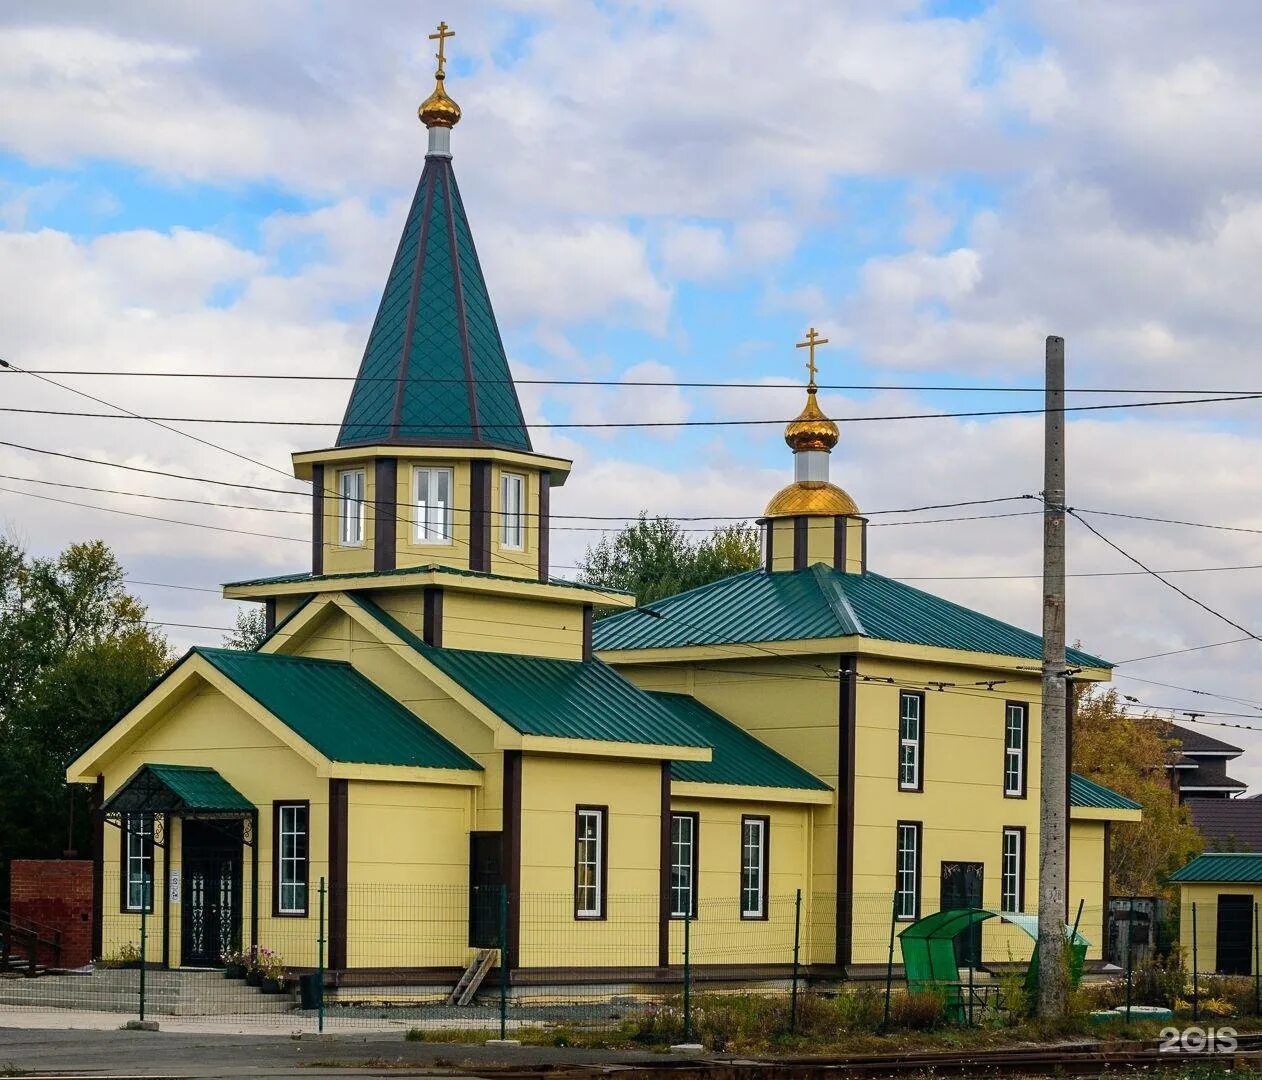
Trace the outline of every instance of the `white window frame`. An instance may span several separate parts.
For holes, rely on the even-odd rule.
[[[1023,873],[1025,833],[1023,829],[1016,827],[1004,827],[1002,831],[1001,866],[1001,911],[1020,912],[1024,903],[1024,888]]]
[[[768,854],[767,833],[769,823],[767,818],[745,815],[741,819],[740,918],[745,919],[763,919],[767,917]]]
[[[417,544],[448,545],[452,544],[452,493],[454,489],[454,474],[453,469],[435,466],[416,466],[413,470],[412,494],[413,498],[414,520],[413,538]],[[434,496],[435,491],[441,496],[444,482],[446,487],[446,499]]]
[[[362,468],[342,470],[338,472],[338,531],[340,547],[360,547],[364,544],[366,492],[366,470]],[[348,490],[348,482],[356,479],[355,490]],[[356,508],[351,510],[352,505]]]
[[[697,909],[696,879],[697,873],[697,834],[699,830],[699,815],[694,813],[671,814],[671,918],[695,918]]]
[[[605,915],[604,878],[605,872],[605,843],[607,810],[601,807],[579,806],[576,810],[575,889],[575,919],[602,919]]]
[[[1004,793],[1005,797],[1024,798],[1026,794],[1026,759],[1028,736],[1028,708],[1024,703],[1007,702],[1005,708],[1004,743]],[[1019,736],[1019,742],[1014,747],[1011,737],[1015,730]],[[1015,718],[1017,727],[1012,726]]]
[[[527,477],[522,474],[503,472],[501,476],[500,495],[501,530],[500,541],[501,547],[512,550],[523,550],[525,546],[525,504],[527,488]]]
[[[279,803],[276,810],[277,842],[277,887],[276,910],[279,915],[304,916],[308,914],[310,839],[310,816],[308,803]],[[292,847],[287,851],[286,840],[293,840]]]
[[[154,864],[153,819],[142,815],[127,815],[122,841],[124,848],[125,898],[124,910],[138,913],[143,911],[150,914],[153,910],[153,884]]]
[[[918,693],[904,690],[899,694],[899,730],[898,785],[900,791],[921,791],[923,784],[922,771],[923,767],[922,752],[924,737],[924,696]],[[908,703],[915,703],[914,713],[908,709]]]
[[[895,901],[895,916],[898,921],[913,921],[918,917],[920,896],[920,880],[922,827],[920,823],[900,821],[896,826]]]

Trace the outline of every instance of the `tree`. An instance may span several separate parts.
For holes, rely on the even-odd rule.
[[[236,628],[225,635],[223,642],[226,648],[248,651],[256,650],[268,636],[265,611],[263,605],[253,605],[249,607],[238,607],[236,614]]]
[[[124,571],[109,548],[100,541],[72,545],[54,559],[29,559],[14,542],[0,538],[0,746],[0,873],[6,873],[9,858],[55,856],[67,847],[90,850],[91,826],[86,792],[67,789],[63,773],[73,759],[107,730],[168,665],[167,641],[148,626],[145,606],[124,589]]]
[[[639,603],[644,604],[742,572],[757,568],[761,562],[758,529],[740,524],[717,529],[698,541],[694,541],[671,519],[659,517],[650,519],[643,511],[637,521],[612,536],[605,536],[580,559],[580,580],[595,585],[634,593]]]
[[[1181,806],[1170,785],[1166,766],[1178,757],[1181,749],[1158,717],[1131,715],[1120,707],[1117,690],[1077,689],[1073,735],[1073,765],[1075,770],[1140,803],[1144,811],[1141,823],[1117,822],[1110,827],[1112,892],[1119,895],[1150,895],[1164,890],[1167,877],[1205,847],[1204,839],[1192,824],[1187,806]]]

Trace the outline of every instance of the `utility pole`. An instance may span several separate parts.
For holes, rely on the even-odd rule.
[[[1065,928],[1067,886],[1065,853],[1068,844],[1067,801],[1067,702],[1065,632],[1065,545],[1064,338],[1049,335],[1046,339],[1044,501],[1043,644],[1041,731],[1038,932],[1037,948],[1039,964],[1038,1013],[1045,1021],[1063,1017],[1068,997],[1068,975]]]

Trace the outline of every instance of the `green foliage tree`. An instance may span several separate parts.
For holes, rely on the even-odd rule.
[[[6,873],[9,858],[56,856],[68,846],[84,852],[91,848],[91,826],[87,792],[66,787],[64,769],[84,748],[101,735],[164,669],[169,661],[166,640],[147,625],[145,606],[125,590],[123,569],[107,545],[98,541],[70,545],[55,559],[31,559],[11,540],[0,539],[0,746],[0,873]]]
[[[1139,823],[1119,822],[1111,826],[1112,893],[1119,895],[1152,895],[1164,891],[1167,877],[1205,847],[1204,839],[1192,824],[1187,807],[1180,805],[1171,787],[1166,766],[1179,756],[1178,743],[1170,739],[1161,719],[1133,715],[1120,707],[1117,689],[1077,689],[1072,751],[1075,770],[1142,804],[1144,818]]]
[[[739,573],[757,568],[761,562],[758,529],[740,524],[720,528],[695,542],[671,518],[651,518],[643,511],[636,522],[590,546],[579,562],[580,580],[606,588],[633,592],[641,605]]]
[[[235,629],[225,635],[223,641],[225,647],[246,651],[254,651],[268,636],[264,606],[256,604],[237,608]]]

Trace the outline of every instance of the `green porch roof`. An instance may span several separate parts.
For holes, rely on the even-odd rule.
[[[287,655],[198,647],[194,651],[323,755],[336,762],[471,770],[481,770],[480,765],[346,663]]]
[[[211,767],[147,763],[135,772],[101,808],[107,813],[236,813],[254,810],[254,805],[215,770]]]
[[[831,791],[828,785],[763,743],[746,731],[689,695],[654,691],[650,694],[713,748],[713,756],[710,762],[672,762],[671,774],[672,780],[716,784],[741,785]]]
[[[557,586],[584,590],[603,595],[616,595],[633,596],[630,592],[552,577],[547,582],[537,582],[532,579],[434,564],[399,567],[389,570],[359,571],[322,574],[302,572],[223,583],[223,588],[310,583],[355,579],[376,579],[423,573],[436,573],[459,577]]]
[[[820,563],[801,570],[770,573],[761,569],[744,573],[599,620],[594,629],[594,646],[599,651],[630,650],[830,638],[851,636],[1041,660],[1041,636],[875,573],[846,573]],[[1078,667],[1112,667],[1107,661],[1076,649],[1068,649],[1067,662]]]
[[[582,662],[530,656],[432,647],[365,596],[351,593],[357,604],[474,696],[517,731],[527,735],[671,746],[706,747],[710,745],[650,694],[621,676],[615,669],[597,660]]]
[[[1169,877],[1172,882],[1194,882],[1262,884],[1262,854],[1231,852],[1207,852],[1197,856]]]
[[[1141,804],[1077,773],[1073,773],[1070,778],[1069,793],[1071,806],[1075,807],[1105,809],[1142,810]]]
[[[531,445],[471,233],[449,158],[428,156],[415,193],[337,439],[338,447],[373,444],[488,446],[530,451]]]

